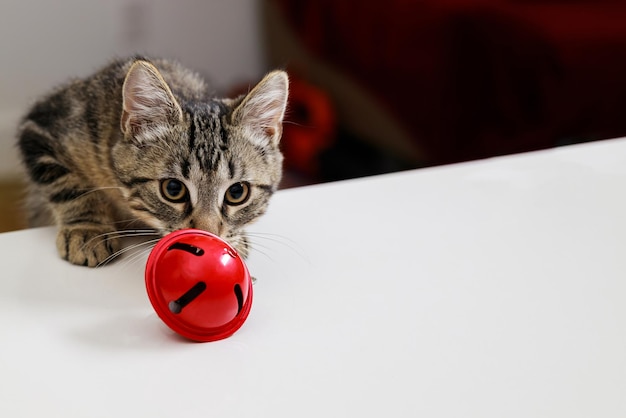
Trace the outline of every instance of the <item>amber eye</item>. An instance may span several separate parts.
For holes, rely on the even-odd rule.
[[[188,192],[186,187],[181,181],[174,179],[166,179],[161,181],[161,193],[164,198],[169,201],[175,203],[185,202],[188,198]]]
[[[229,205],[233,206],[240,205],[244,203],[248,200],[250,193],[250,187],[249,183],[245,182],[239,182],[230,186],[226,192],[225,197],[225,202]]]

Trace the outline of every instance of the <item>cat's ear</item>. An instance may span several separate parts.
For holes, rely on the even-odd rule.
[[[136,61],[130,68],[126,76],[123,86],[123,107],[121,119],[121,129],[125,136],[131,136],[140,143],[148,141],[165,126],[177,123],[182,120],[182,111],[171,90],[155,66],[146,61]]]
[[[289,81],[286,72],[282,71],[273,71],[267,75],[246,95],[242,101],[233,112],[233,119],[234,123],[244,125],[252,129],[255,134],[255,138],[260,138],[264,141],[269,141],[272,145],[277,146],[282,133],[282,124],[287,105]]]

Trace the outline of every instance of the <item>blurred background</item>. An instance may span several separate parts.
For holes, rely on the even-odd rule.
[[[0,6],[0,232],[23,227],[19,202],[24,190],[15,144],[15,129],[21,115],[38,95],[71,77],[88,75],[113,57],[138,53],[175,58],[206,76],[220,94],[229,95],[245,91],[273,67],[287,69],[291,77],[291,99],[282,144],[286,158],[283,188],[470,160],[626,135],[626,2],[613,0],[388,0],[381,2],[310,0],[96,0],[5,0]]]

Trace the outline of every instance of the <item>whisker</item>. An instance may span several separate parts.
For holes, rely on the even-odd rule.
[[[144,232],[136,231],[132,233],[127,233],[130,231],[117,231],[109,233],[99,235],[102,236],[109,235],[94,245],[101,243],[112,237],[117,238],[135,237],[150,236],[154,236],[155,234],[151,232]],[[108,264],[111,260],[129,250],[130,250],[143,243],[140,243],[125,247],[124,247],[110,255],[105,259],[98,264],[97,267],[99,266]],[[160,238],[160,237],[156,239],[157,242]]]
[[[310,263],[309,259],[306,255],[304,250],[298,243],[291,239],[287,237],[281,235],[269,233],[255,232],[247,232],[248,237],[256,241],[254,245],[260,245],[256,240],[261,239],[266,241],[275,243],[280,244],[290,250],[300,258],[308,263]],[[271,247],[267,246],[264,248],[268,249]]]
[[[159,240],[152,240],[144,243],[147,247],[147,248],[139,250],[127,258],[119,267],[123,269],[127,268],[140,260],[145,256],[146,257],[151,252],[155,245]]]
[[[298,243],[294,240],[288,237],[279,234],[260,232],[254,232],[246,231],[246,234],[270,240],[274,240],[276,242],[281,242],[285,241],[298,246]]]
[[[266,250],[271,249],[268,247],[263,245],[256,242],[250,242],[252,250],[262,255],[268,259],[269,261],[276,262],[276,260],[272,257],[265,251],[259,249],[258,247],[264,248]]]
[[[294,125],[294,126],[303,127],[308,127],[310,128],[314,126],[308,126],[301,123],[295,122],[296,121],[283,120],[283,124]]]
[[[123,229],[128,229],[135,225],[136,224],[141,224],[145,222],[143,219],[139,218],[133,218],[135,219],[131,219],[124,221],[119,221],[114,223],[119,224],[123,224]]]
[[[119,250],[110,255],[98,264],[96,267],[101,267],[105,266],[113,260],[121,255],[134,250],[143,246],[154,244],[160,240],[160,238],[144,241],[136,244],[130,245]]]
[[[132,219],[118,220],[111,222],[113,224],[122,224],[138,222],[143,221],[139,218],[130,218]]]
[[[101,187],[86,189],[85,189],[80,190],[83,192],[82,196],[93,193],[98,191],[105,190],[118,189],[122,190],[125,188],[118,186],[109,186],[105,187]]]
[[[106,241],[110,238],[116,238],[135,237],[144,236],[159,235],[155,230],[145,229],[138,229],[136,230],[119,230],[107,232],[94,236],[83,244],[82,249],[88,248],[88,245],[92,245],[94,247],[99,244]],[[92,244],[94,240],[100,240],[98,241]]]
[[[96,268],[103,267],[107,265],[116,258],[127,252],[132,250],[134,246],[127,246],[129,247],[124,247],[119,250],[114,252],[107,257],[96,265]]]

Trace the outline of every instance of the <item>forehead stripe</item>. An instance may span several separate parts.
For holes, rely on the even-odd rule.
[[[229,160],[228,162],[229,178],[232,180],[235,176],[235,165],[232,160]]]
[[[181,163],[181,172],[182,176],[186,179],[189,179],[190,169],[191,164],[188,158],[184,158]]]
[[[190,153],[195,147],[196,133],[196,129],[195,118],[192,117],[190,121],[189,131],[188,134],[189,147]]]

